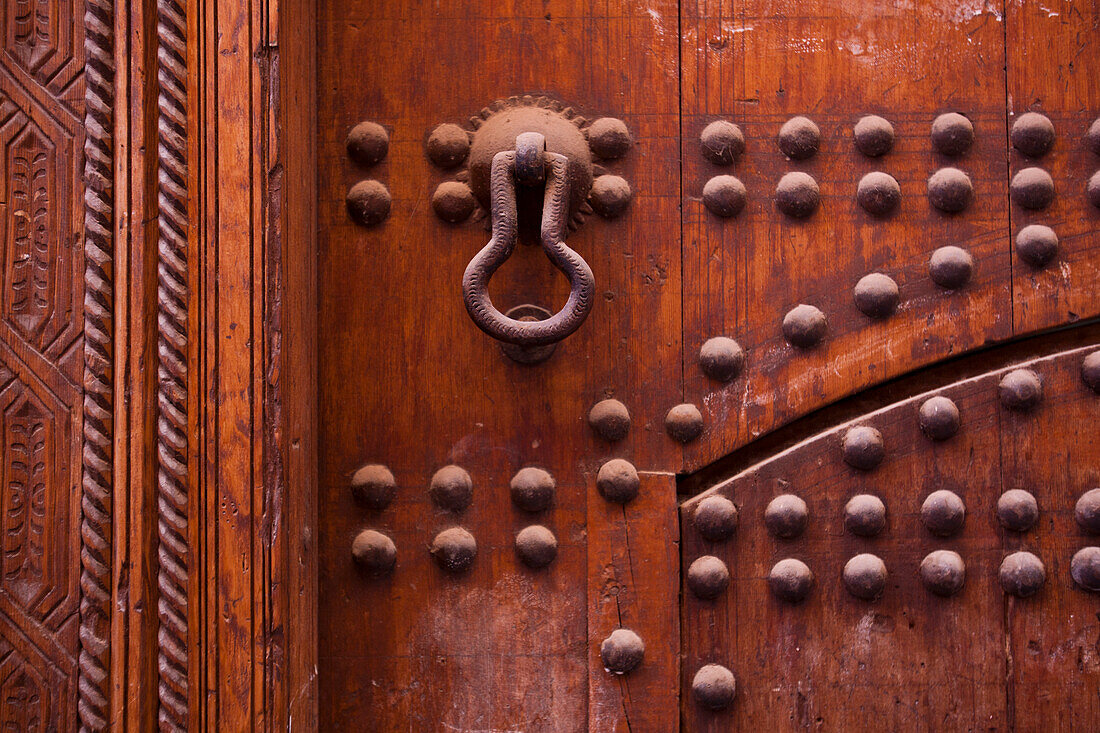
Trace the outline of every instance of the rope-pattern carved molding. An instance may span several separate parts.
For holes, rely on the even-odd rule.
[[[183,5],[176,0],[157,0],[158,71],[158,255],[157,324],[158,372],[156,444],[157,455],[158,567],[158,715],[160,730],[186,730],[188,719],[188,583],[189,566],[187,456],[187,317],[188,309],[187,250],[186,73],[186,19]]]
[[[85,75],[84,208],[85,247],[83,448],[82,452],[81,549],[78,711],[81,731],[105,731],[110,716],[108,691],[113,480],[113,378],[114,180],[114,0],[87,0],[85,14]]]

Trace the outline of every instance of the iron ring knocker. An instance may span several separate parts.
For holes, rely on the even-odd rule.
[[[491,199],[491,240],[469,263],[463,276],[463,293],[466,307],[476,326],[498,340],[524,347],[543,346],[563,340],[581,326],[592,307],[595,284],[591,269],[584,259],[563,243],[567,228],[569,199],[568,160],[565,156],[547,151],[544,135],[529,131],[516,137],[516,150],[498,152],[492,159],[490,187]],[[518,223],[516,185],[536,185],[545,181],[545,185],[539,242],[550,261],[566,275],[571,287],[570,295],[563,309],[545,320],[521,321],[505,316],[492,303],[488,294],[488,284],[493,274],[511,255],[517,243]]]

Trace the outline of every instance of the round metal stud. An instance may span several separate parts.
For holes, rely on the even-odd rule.
[[[970,178],[965,172],[953,167],[947,167],[936,170],[928,180],[927,187],[928,198],[935,208],[948,213],[955,213],[964,210],[970,203],[973,197],[973,186]]]
[[[431,198],[431,205],[437,217],[446,222],[455,224],[460,223],[468,219],[476,208],[476,201],[471,190],[466,183],[455,181],[444,181],[438,185]]]
[[[1044,267],[1057,255],[1059,240],[1053,229],[1045,225],[1033,224],[1024,227],[1018,232],[1015,242],[1016,251],[1021,260],[1036,269]]]
[[[856,147],[864,155],[870,157],[879,157],[889,152],[893,147],[895,139],[895,134],[893,126],[888,120],[876,115],[869,115],[861,118],[856,124],[853,131]]]
[[[900,298],[899,288],[896,282],[887,275],[879,273],[872,273],[860,278],[853,291],[853,296],[856,307],[865,315],[874,319],[881,319],[889,317],[896,311]]]
[[[1013,146],[1021,153],[1027,156],[1037,158],[1046,154],[1051,148],[1055,140],[1055,129],[1049,118],[1042,114],[1033,112],[1028,112],[1017,118],[1011,127],[1010,138]]]
[[[721,217],[734,217],[742,211],[745,205],[747,194],[744,184],[734,176],[726,175],[720,175],[712,178],[704,185],[702,197],[704,205],[712,213]]]
[[[628,128],[621,119],[606,117],[593,121],[587,130],[589,146],[593,153],[601,159],[612,160],[623,157],[631,147],[632,141]]]
[[[354,539],[352,545],[352,555],[357,564],[371,575],[379,576],[391,573],[396,561],[396,548],[393,540],[381,533],[374,530],[364,529]]]
[[[686,444],[696,439],[703,432],[703,416],[696,405],[689,403],[685,403],[672,407],[666,415],[665,420],[666,432],[677,441]]]
[[[355,184],[348,192],[346,202],[348,212],[353,221],[365,227],[375,226],[383,222],[389,215],[391,207],[391,197],[389,192],[383,184],[375,180],[364,180]]]
[[[932,534],[943,537],[952,536],[961,530],[965,522],[965,506],[961,498],[952,491],[942,489],[933,492],[926,497],[921,508],[921,521]]]
[[[807,597],[814,583],[814,577],[812,572],[806,564],[800,560],[792,558],[787,558],[779,561],[771,569],[768,576],[768,582],[769,588],[773,595],[781,600],[791,603],[799,603]]]
[[[1042,399],[1042,387],[1039,377],[1034,371],[1027,369],[1016,369],[1006,374],[1000,381],[998,389],[1001,402],[1006,408],[1017,411],[1026,411],[1034,409]]]
[[[1087,147],[1095,154],[1100,155],[1100,118],[1096,118],[1090,126],[1085,136]]]
[[[1034,554],[1024,551],[1019,551],[1011,554],[1004,558],[999,569],[999,577],[1002,587],[1006,593],[1021,598],[1033,595],[1041,589],[1046,579],[1045,568],[1041,560]]]
[[[601,216],[607,219],[614,219],[623,213],[631,201],[632,193],[628,182],[623,177],[612,175],[601,175],[593,182],[589,197],[592,208]]]
[[[388,153],[389,136],[387,130],[382,126],[376,123],[367,121],[357,124],[349,133],[346,140],[346,148],[348,156],[358,165],[366,167],[376,164],[384,159]]]
[[[552,476],[544,470],[536,467],[525,467],[516,473],[510,483],[510,492],[513,503],[521,510],[534,513],[542,511],[548,508],[553,500],[556,484]]]
[[[731,706],[736,696],[736,679],[733,673],[724,666],[716,664],[709,664],[700,668],[693,677],[692,686],[692,696],[701,707],[715,712],[724,710]]]
[[[604,463],[598,471],[596,483],[600,494],[607,500],[616,503],[625,505],[634,499],[638,495],[640,484],[639,476],[635,467],[629,462],[620,458],[616,458]]]
[[[796,116],[787,121],[781,128],[778,137],[778,144],[780,149],[787,157],[797,160],[802,160],[810,158],[818,152],[820,145],[820,129],[813,121],[803,116]]]
[[[970,120],[961,114],[952,112],[943,114],[937,117],[932,124],[931,133],[932,144],[939,153],[950,156],[957,156],[967,151],[973,143],[974,137],[974,128]]]
[[[711,542],[719,542],[728,539],[736,530],[739,518],[739,512],[735,504],[727,498],[719,495],[713,495],[702,500],[697,506],[693,514],[693,524],[695,528],[703,538]]]
[[[456,465],[447,465],[435,472],[431,479],[429,491],[431,498],[436,505],[446,510],[458,513],[464,511],[472,501],[473,491],[472,479],[467,471]]]
[[[426,146],[429,159],[437,166],[444,169],[452,169],[465,161],[469,153],[470,147],[470,141],[468,133],[458,125],[450,123],[445,123],[436,127],[430,135]]]
[[[358,469],[352,477],[350,484],[352,493],[356,500],[371,509],[381,510],[388,506],[395,496],[397,488],[393,474],[387,467],[375,464],[368,464]]]
[[[730,573],[725,563],[719,558],[710,555],[700,557],[693,561],[689,567],[687,575],[687,585],[694,595],[700,599],[709,600],[716,598],[726,590],[730,582]]]
[[[956,290],[967,284],[972,276],[974,264],[972,256],[965,250],[956,246],[950,245],[936,249],[933,253],[929,263],[929,274],[934,283],[947,290]]]
[[[785,315],[782,324],[782,331],[786,340],[794,346],[801,349],[810,349],[818,345],[825,337],[828,325],[825,314],[813,305],[799,304]]]
[[[885,216],[894,211],[900,203],[901,195],[900,187],[896,179],[884,172],[875,171],[864,175],[858,184],[856,198],[860,206],[869,213],[875,216]]]
[[[880,432],[875,428],[868,426],[859,426],[849,429],[845,434],[842,451],[844,461],[851,467],[864,471],[870,471],[877,467],[883,460],[885,453],[884,441]]]
[[[730,165],[741,156],[745,149],[745,141],[741,130],[736,124],[722,120],[717,120],[707,125],[702,132],[700,138],[702,155],[709,161],[718,165]]]
[[[588,424],[597,435],[609,442],[616,442],[626,437],[631,426],[631,420],[629,412],[625,405],[621,401],[614,399],[605,399],[595,404],[588,413]]]
[[[1100,534],[1100,488],[1094,488],[1084,493],[1077,501],[1075,507],[1075,519],[1079,526],[1088,533],[1095,534]]]
[[[776,537],[786,539],[792,539],[802,534],[806,527],[808,520],[808,508],[804,500],[797,496],[790,494],[785,494],[773,498],[766,507],[764,515],[764,523],[771,534]]]
[[[1039,511],[1036,499],[1030,492],[1019,489],[1012,489],[1002,493],[997,502],[997,517],[1002,526],[1009,530],[1016,532],[1024,532],[1033,528],[1038,520]]]
[[[430,553],[441,568],[450,573],[460,573],[466,571],[472,564],[477,552],[477,544],[474,536],[462,527],[454,527],[441,531],[434,539],[430,549]]]
[[[743,350],[735,340],[727,337],[713,337],[704,342],[699,353],[699,364],[702,371],[712,379],[723,382],[728,382],[736,378],[742,371],[745,360],[745,355]]]
[[[946,440],[954,436],[960,428],[961,421],[959,410],[953,400],[943,396],[933,396],[922,403],[918,412],[918,422],[923,433],[932,440],[941,441]]]
[[[846,504],[844,516],[844,526],[847,531],[857,536],[868,537],[877,536],[886,528],[886,507],[882,500],[877,496],[866,494],[853,496]]]
[[[602,642],[600,651],[605,670],[611,673],[620,675],[625,674],[636,668],[643,661],[645,648],[643,641],[635,632],[629,629],[616,629]]]
[[[958,553],[948,550],[936,550],[925,556],[920,565],[920,573],[923,584],[931,592],[939,596],[947,597],[955,594],[964,587],[966,575],[965,564]]]
[[[1100,351],[1094,351],[1086,356],[1082,361],[1081,370],[1081,377],[1086,386],[1095,392],[1100,393]]]
[[[777,185],[776,192],[776,206],[782,213],[795,218],[805,218],[813,214],[817,209],[820,203],[820,189],[814,178],[805,172],[795,171],[784,174]]]
[[[1039,210],[1047,208],[1053,202],[1055,191],[1053,179],[1047,171],[1037,167],[1029,167],[1019,171],[1014,175],[1010,184],[1010,194],[1012,199],[1017,205],[1030,210]]]
[[[504,342],[500,342],[499,347],[502,353],[509,359],[519,364],[532,365],[541,363],[549,359],[556,351],[557,343],[552,343],[541,345],[523,345]],[[531,322],[549,319],[553,316],[548,309],[532,304],[520,304],[509,309],[505,314],[507,318],[524,322]]]
[[[1100,547],[1084,547],[1072,557],[1070,571],[1072,580],[1082,589],[1094,592],[1100,592]]]
[[[1090,178],[1086,186],[1086,194],[1089,201],[1094,207],[1100,208],[1100,171],[1096,171]]]
[[[541,525],[533,525],[524,528],[515,536],[515,549],[522,562],[531,569],[538,569],[548,566],[557,556],[558,544],[555,536],[551,530]]]
[[[864,553],[855,556],[848,560],[843,570],[843,582],[848,591],[854,596],[863,600],[873,600],[881,596],[885,588],[887,576],[887,570],[883,561],[874,554]]]

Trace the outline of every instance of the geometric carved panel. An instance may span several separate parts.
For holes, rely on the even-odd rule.
[[[0,4],[0,24],[3,30],[3,49],[7,64],[24,72],[57,97],[68,96],[64,93],[81,71],[83,62],[80,32],[75,32],[74,21],[83,10],[80,3],[52,0],[7,0]]]

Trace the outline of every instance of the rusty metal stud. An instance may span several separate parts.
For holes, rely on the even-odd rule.
[[[735,504],[725,496],[713,495],[702,500],[697,506],[692,517],[693,524],[695,528],[703,538],[711,542],[719,542],[728,539],[736,530],[739,518],[739,512]]]
[[[1085,135],[1087,147],[1095,154],[1100,155],[1100,118],[1096,118],[1090,126]]]
[[[701,149],[704,157],[711,162],[720,165],[729,165],[738,159],[743,153],[745,149],[745,141],[741,130],[736,124],[722,120],[718,120],[706,125],[700,136]]]
[[[456,465],[447,465],[435,472],[430,481],[429,493],[434,503],[441,508],[457,513],[464,511],[472,501],[473,491],[472,479],[467,471]]]
[[[349,191],[346,198],[346,205],[349,215],[356,223],[366,227],[376,226],[384,221],[389,215],[391,207],[391,197],[387,188],[377,180],[364,180],[355,184]]]
[[[1004,558],[999,569],[999,577],[1003,590],[1007,593],[1021,598],[1030,596],[1038,592],[1045,582],[1046,577],[1043,563],[1036,555],[1025,551],[1019,551],[1011,554]]]
[[[626,125],[621,119],[606,117],[593,121],[587,131],[589,146],[593,153],[601,159],[612,160],[620,158],[626,154],[632,144],[631,135]]]
[[[825,314],[813,305],[799,304],[785,315],[782,324],[782,331],[786,340],[794,346],[801,349],[810,349],[818,345],[825,337],[828,325]]]
[[[431,198],[431,205],[436,216],[446,222],[455,224],[460,223],[468,219],[476,208],[476,201],[471,190],[467,184],[459,181],[444,181],[438,185]]]
[[[921,519],[926,528],[933,534],[944,537],[956,534],[962,527],[965,521],[965,505],[960,497],[952,491],[942,489],[933,492],[926,497],[921,508]]]
[[[953,400],[943,396],[933,396],[922,403],[918,412],[918,422],[923,433],[932,440],[939,441],[947,440],[955,435],[959,429],[961,422],[959,411]]]
[[[873,171],[862,177],[857,187],[856,199],[860,206],[870,214],[881,217],[889,214],[895,210],[900,203],[901,195],[900,187],[895,177],[880,171]]]
[[[643,661],[645,648],[643,641],[635,632],[629,629],[622,628],[614,630],[602,643],[600,650],[601,657],[605,670],[611,673],[619,675],[625,674],[636,668]]]
[[[805,116],[797,116],[790,119],[781,127],[778,137],[778,144],[780,149],[787,157],[797,160],[802,160],[810,158],[818,152],[820,145],[820,130],[814,122]]]
[[[371,575],[379,576],[391,573],[396,561],[396,548],[392,539],[381,533],[374,530],[364,529],[354,538],[352,545],[352,555],[356,563]]]
[[[595,404],[588,413],[588,424],[597,435],[609,442],[616,442],[625,438],[629,431],[631,424],[630,412],[621,401],[614,399],[605,399]]]
[[[929,262],[929,274],[933,282],[944,289],[957,290],[969,282],[972,276],[974,263],[971,255],[965,250],[956,246],[950,245],[935,249]]]
[[[1090,177],[1086,187],[1086,194],[1089,201],[1094,207],[1100,208],[1100,169]]]
[[[843,569],[843,582],[849,593],[858,598],[870,601],[878,598],[883,592],[886,586],[887,570],[883,561],[874,554],[864,553],[855,556],[848,560]]]
[[[361,467],[353,474],[350,484],[352,493],[356,500],[371,509],[381,510],[387,507],[395,496],[397,488],[393,474],[387,467],[375,464],[369,464]]]
[[[1016,369],[1006,374],[1001,380],[998,388],[1000,401],[1006,408],[1017,411],[1027,411],[1035,408],[1041,400],[1042,390],[1040,379],[1034,371],[1027,369]]]
[[[773,498],[766,507],[764,515],[764,523],[771,534],[776,537],[786,539],[792,539],[802,534],[808,522],[808,508],[804,500],[792,494],[785,494]]]
[[[854,127],[853,132],[856,148],[864,155],[870,157],[879,157],[889,152],[893,147],[895,139],[895,133],[892,124],[882,117],[875,115],[869,115],[861,118]]]
[[[882,461],[885,455],[884,441],[880,432],[875,428],[868,426],[856,426],[848,430],[845,435],[842,446],[842,453],[845,463],[854,468],[863,471],[870,471],[877,467]]]
[[[697,703],[705,709],[717,712],[727,709],[734,701],[736,694],[736,679],[733,673],[724,666],[716,664],[707,664],[700,668],[693,677],[692,686],[692,694]]]
[[[614,219],[623,213],[631,201],[632,193],[629,183],[622,177],[614,175],[601,175],[593,182],[589,197],[592,208],[602,217],[608,219]]]
[[[711,213],[724,218],[734,217],[742,211],[746,203],[747,195],[745,186],[738,178],[728,175],[719,175],[708,180],[703,189],[702,195],[703,203]]]
[[[384,159],[388,153],[389,136],[387,130],[382,126],[374,122],[366,121],[358,124],[350,131],[346,139],[346,150],[348,155],[356,164],[366,167],[376,164]]]
[[[949,213],[955,213],[964,210],[970,203],[973,197],[973,186],[970,178],[965,172],[953,167],[945,167],[934,172],[927,182],[927,195],[932,205],[939,210]]]
[[[640,484],[639,476],[635,467],[629,462],[620,458],[616,458],[604,463],[598,471],[596,482],[599,493],[608,501],[625,505],[634,499],[638,495]]]
[[[544,362],[554,354],[557,347],[557,342],[538,345],[529,345],[501,342],[500,347],[502,353],[511,360],[519,364],[532,365]],[[509,309],[505,314],[506,318],[525,323],[548,320],[553,315],[548,309],[532,304],[521,304]]]
[[[1077,501],[1075,507],[1075,520],[1083,530],[1092,534],[1100,534],[1100,488],[1094,488],[1084,493]]]
[[[973,143],[974,137],[974,130],[972,122],[961,114],[952,112],[939,115],[932,124],[931,133],[932,144],[939,153],[950,156],[957,156],[967,151]]]
[[[800,560],[792,558],[786,558],[777,562],[771,569],[768,576],[768,582],[769,588],[773,595],[781,600],[791,603],[799,603],[807,597],[814,583],[814,577],[812,572],[806,564]]]
[[[1030,167],[1018,171],[1013,177],[1010,184],[1010,194],[1012,199],[1017,205],[1030,210],[1039,210],[1047,208],[1052,202],[1054,198],[1055,190],[1053,179],[1047,171],[1037,167]]]
[[[1057,255],[1059,241],[1055,231],[1046,225],[1032,224],[1022,228],[1018,233],[1015,242],[1016,253],[1024,262],[1036,269],[1044,267]]]
[[[700,599],[709,600],[716,598],[726,590],[730,582],[730,573],[728,568],[722,560],[716,557],[707,555],[700,557],[693,561],[689,567],[687,575],[687,585],[694,595]]]
[[[1072,580],[1083,589],[1095,592],[1100,592],[1100,547],[1084,547],[1072,557],[1070,571]]]
[[[776,206],[782,213],[795,218],[806,218],[813,214],[817,209],[820,203],[820,189],[813,177],[806,173],[799,171],[795,171],[784,174],[777,185],[775,196]]]
[[[1010,138],[1013,146],[1021,153],[1027,156],[1036,158],[1045,155],[1051,148],[1055,140],[1055,129],[1049,118],[1042,114],[1033,112],[1028,112],[1017,118],[1011,127]]]
[[[709,338],[702,346],[699,353],[699,364],[702,371],[712,379],[723,382],[729,382],[738,376],[742,371],[745,360],[744,351],[734,339],[722,336]]]
[[[510,481],[510,492],[513,503],[522,510],[533,513],[543,511],[549,507],[553,499],[556,486],[555,481],[551,475],[543,469],[535,467],[525,467],[516,473]]]
[[[920,573],[923,584],[931,592],[939,596],[947,597],[955,594],[964,587],[966,575],[965,564],[958,553],[948,550],[936,550],[925,556],[920,565]]]
[[[515,549],[522,562],[531,569],[539,569],[548,565],[556,558],[558,546],[556,538],[551,530],[541,525],[531,525],[521,530],[515,537]]]
[[[1095,392],[1100,393],[1100,351],[1094,351],[1086,356],[1082,361],[1081,370],[1081,377],[1086,386]]]
[[[1039,511],[1036,499],[1030,492],[1019,489],[1013,489],[1004,492],[999,498],[997,504],[997,516],[999,521],[1006,529],[1017,532],[1023,532],[1033,528],[1038,520]]]
[[[694,440],[703,432],[703,416],[696,405],[689,403],[685,403],[672,407],[665,416],[665,431],[674,439],[685,444]]]
[[[437,166],[444,169],[450,169],[456,167],[465,161],[469,153],[470,147],[470,138],[466,130],[453,123],[445,123],[436,127],[429,136],[426,146],[429,159]]]
[[[853,291],[853,297],[856,307],[865,315],[874,319],[881,319],[889,317],[896,311],[900,298],[899,288],[896,282],[887,275],[879,273],[871,273],[861,278],[857,283]]]
[[[844,526],[847,531],[857,536],[870,537],[880,534],[886,528],[886,507],[882,500],[877,496],[866,494],[853,496],[846,504],[844,515]]]
[[[477,552],[477,544],[474,536],[462,527],[454,527],[441,531],[434,539],[429,551],[439,566],[447,572],[458,573],[466,571],[472,564]]]

